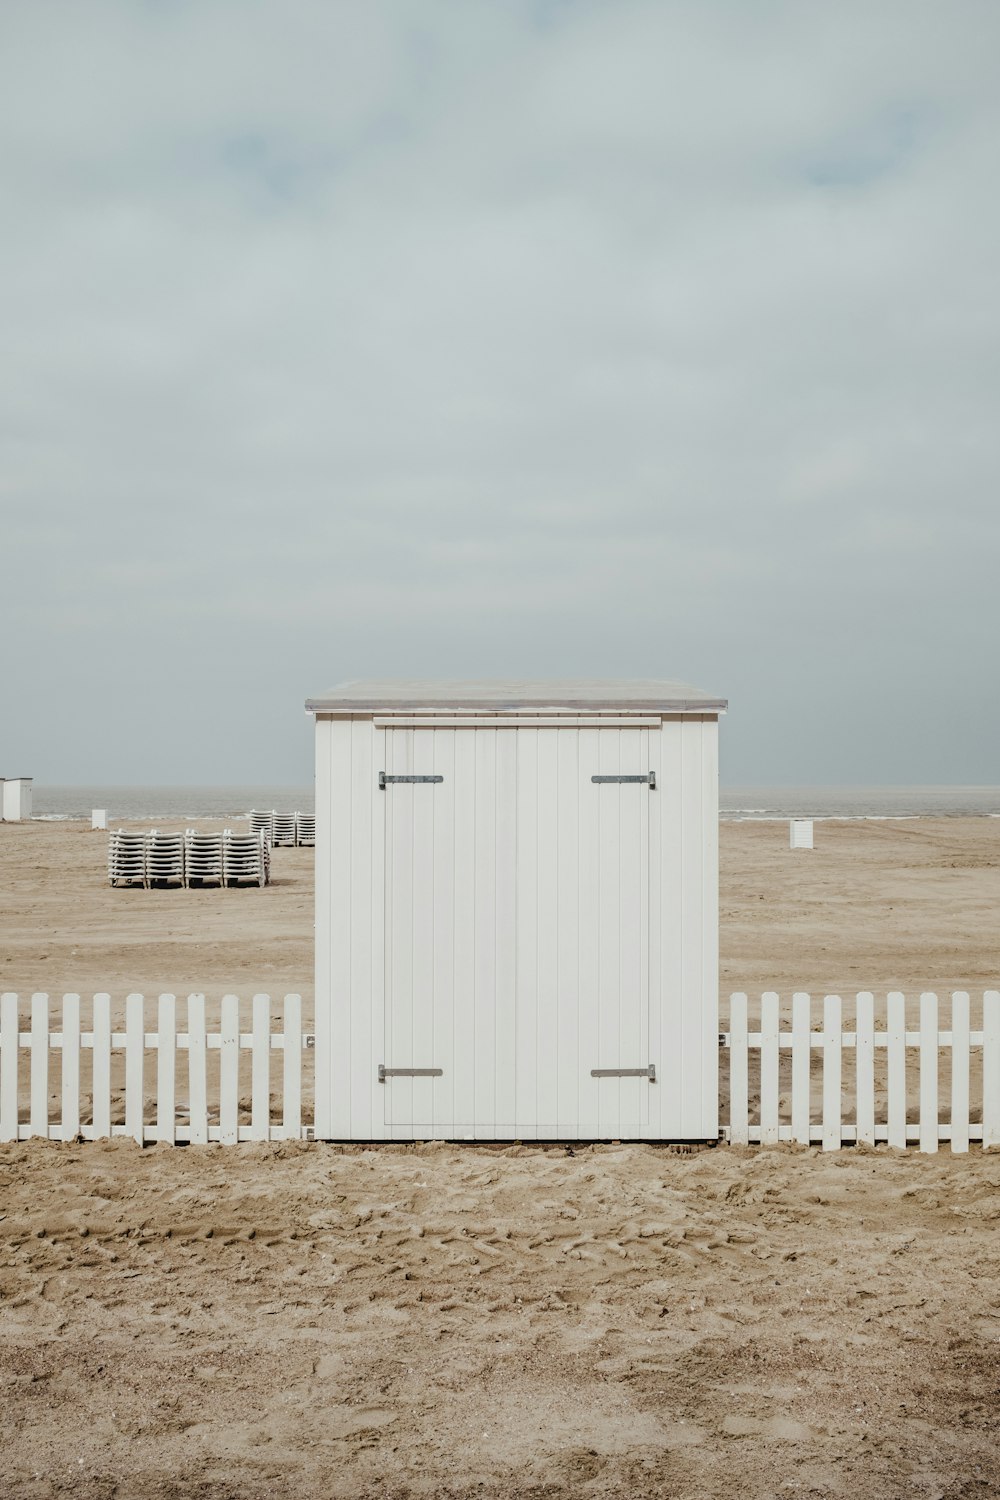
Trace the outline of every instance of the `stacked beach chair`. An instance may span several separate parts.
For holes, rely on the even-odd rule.
[[[276,813],[274,815],[274,832],[272,841],[274,846],[287,846],[294,847],[296,843],[296,814]]]
[[[113,886],[147,885],[146,864],[146,837],[144,832],[136,832],[117,829],[109,837],[108,862],[109,883]]]
[[[156,886],[174,884],[185,885],[185,855],[184,834],[180,832],[163,832],[153,828],[146,837],[145,850],[146,884]]]
[[[176,885],[187,887],[226,886],[250,883],[263,886],[270,882],[270,842],[264,829],[244,835],[228,829],[220,833],[202,832],[190,828],[183,832],[115,830],[109,837],[108,872],[110,885],[140,885],[146,888]]]
[[[274,830],[275,814],[274,810],[265,811],[251,810],[248,816],[251,833],[265,832],[269,843],[274,844]]]
[[[224,880],[223,839],[222,834],[203,832],[188,828],[185,835],[185,883],[189,886],[222,885]]]
[[[223,878],[226,885],[251,882],[261,886],[269,883],[270,847],[265,831],[261,830],[245,835],[235,835],[228,828],[222,835],[223,857]]]
[[[264,830],[272,847],[315,846],[315,817],[296,811],[292,813],[280,813],[274,810],[251,810],[248,816],[252,832]]]

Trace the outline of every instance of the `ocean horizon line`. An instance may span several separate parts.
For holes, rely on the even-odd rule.
[[[779,821],[798,816],[819,820],[891,820],[923,817],[1000,816],[1000,786],[969,784],[749,784],[722,785],[720,789],[720,818],[725,821]],[[93,808],[105,808],[110,820],[244,817],[253,808],[314,813],[314,786],[305,783],[155,784],[36,784],[33,790],[33,821],[71,821],[90,818]]]

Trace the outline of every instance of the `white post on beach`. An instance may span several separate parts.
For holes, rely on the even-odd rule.
[[[814,848],[813,831],[813,819],[790,819],[790,849],[810,849]]]
[[[107,809],[92,809],[92,830],[107,830]]]

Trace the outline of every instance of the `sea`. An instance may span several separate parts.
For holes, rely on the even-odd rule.
[[[1000,786],[746,786],[721,788],[720,817],[727,821],[780,820],[796,817],[823,819],[894,819],[924,817],[1000,816]],[[36,783],[33,789],[33,818],[48,821],[89,818],[94,808],[106,808],[110,827],[116,821],[156,819],[242,818],[252,809],[314,813],[314,788],[310,786],[265,785],[247,786],[59,786]]]

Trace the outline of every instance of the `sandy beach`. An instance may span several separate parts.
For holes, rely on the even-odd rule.
[[[326,1145],[146,1148],[121,1141],[84,1146],[40,1142],[0,1147],[0,1495],[229,1500],[262,1497],[666,1496],[708,1500],[806,1495],[952,1500],[1000,1493],[1000,1154],[928,1158],[878,1148],[824,1157],[809,1149],[675,1151],[652,1146],[342,1148]],[[790,853],[785,824],[724,824],[722,830],[722,990],[983,989],[1000,975],[1000,820],[818,824],[816,851]],[[272,887],[231,891],[113,891],[104,883],[105,838],[79,824],[0,827],[0,989],[114,993],[298,991],[311,1002],[312,851],[277,850]]]
[[[996,985],[1000,969],[1000,818],[946,818],[818,823],[814,851],[790,851],[785,822],[731,822],[721,824],[720,994],[768,989],[854,994],[859,989],[949,990]],[[176,993],[301,993],[310,1012],[313,981],[313,850],[280,848],[273,852],[271,887],[227,890],[112,890],[106,883],[107,836],[80,822],[0,825],[0,988],[27,994],[37,991]]]

